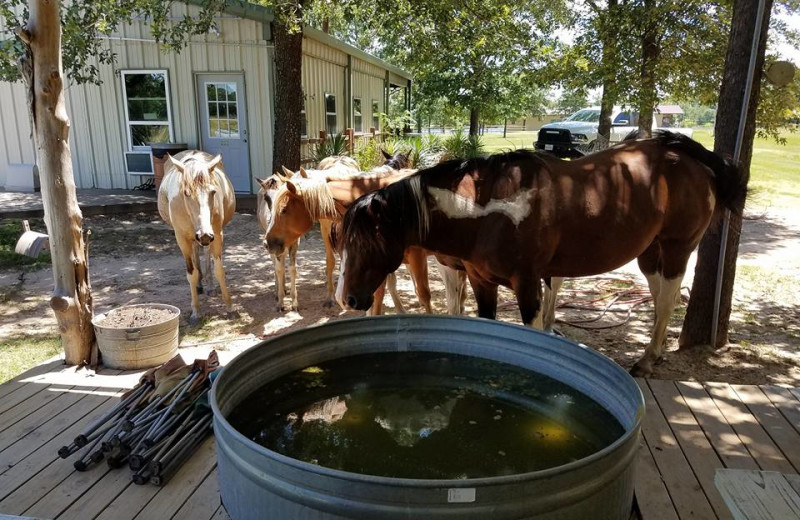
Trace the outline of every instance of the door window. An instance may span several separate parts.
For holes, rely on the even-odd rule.
[[[209,127],[209,138],[239,138],[239,125],[237,99],[237,84],[233,82],[205,82],[206,96],[206,107],[208,115]]]
[[[336,100],[335,95],[326,93],[325,96],[326,128],[327,134],[331,136],[337,134],[337,125]]]

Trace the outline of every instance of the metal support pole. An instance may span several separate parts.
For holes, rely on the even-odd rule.
[[[758,52],[765,8],[765,0],[759,0],[754,29],[751,50],[750,59],[741,110],[733,159],[735,163],[739,162],[742,147],[747,116],[755,73],[755,68],[758,57]],[[726,208],[721,233],[721,240],[717,271],[711,333],[711,347],[716,348],[721,300],[721,296],[724,273],[725,258],[727,250],[727,242],[730,226],[730,212]]]

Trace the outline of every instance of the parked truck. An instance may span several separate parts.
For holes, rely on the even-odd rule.
[[[588,107],[578,111],[562,121],[546,124],[539,131],[537,140],[534,144],[535,149],[547,151],[563,158],[576,158],[596,150],[600,112],[600,107]],[[611,145],[620,141],[639,126],[639,114],[633,110],[614,107],[611,117],[612,121],[610,140]],[[679,117],[684,113],[677,105],[659,105],[653,113],[653,130],[663,129],[684,134],[692,137],[694,131],[690,128],[678,128]]]

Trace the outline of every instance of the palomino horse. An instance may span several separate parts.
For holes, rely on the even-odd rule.
[[[419,246],[462,262],[471,282],[481,317],[495,318],[498,284],[514,290],[524,325],[532,325],[540,310],[541,278],[590,276],[613,270],[636,258],[654,296],[655,322],[649,346],[631,370],[635,375],[650,375],[654,363],[662,356],[667,323],[671,315],[690,254],[698,244],[718,206],[734,209],[743,198],[747,179],[739,169],[686,136],[664,132],[653,138],[631,141],[571,162],[524,150],[477,159],[442,163],[359,199],[346,213],[342,230],[343,282],[336,298],[347,307],[362,309],[370,306],[372,293],[386,273],[396,270],[407,247]]]
[[[284,310],[285,288],[286,280],[285,273],[286,259],[288,254],[290,269],[290,287],[291,309],[298,310],[298,300],[296,286],[297,271],[296,266],[296,257],[298,249],[298,242],[296,241],[285,248],[281,254],[270,253],[273,262],[275,277],[277,308],[279,312]],[[278,189],[285,179],[277,173],[265,179],[255,178],[261,187],[257,195],[257,218],[261,228],[264,232],[263,245],[269,251],[266,240],[266,234],[271,218],[272,205]]]
[[[282,254],[290,244],[295,244],[300,237],[310,230],[314,223],[319,221],[326,252],[326,280],[329,299],[324,306],[332,306],[334,293],[333,274],[335,266],[334,250],[330,241],[331,223],[340,220],[346,206],[361,195],[411,173],[398,174],[397,170],[408,164],[408,154],[397,154],[392,156],[382,151],[386,161],[384,165],[369,172],[337,169],[330,167],[332,161],[340,158],[327,158],[322,161],[318,170],[306,170],[302,168],[296,173],[286,170],[281,185],[274,197],[274,208],[271,214],[266,236],[267,248],[274,254]],[[402,303],[397,295],[394,275],[387,277],[388,287],[398,309],[402,310]],[[336,199],[331,192],[329,186],[342,186],[336,191],[341,197]],[[427,289],[427,264],[425,263],[425,284],[423,288]],[[380,303],[374,311],[380,313]],[[415,256],[416,266],[420,263]],[[379,290],[383,295],[383,285]]]
[[[202,276],[199,259],[199,246],[207,246],[214,264],[215,275],[218,281],[223,299],[229,311],[232,310],[231,299],[226,282],[222,258],[224,240],[223,227],[233,218],[235,211],[235,197],[233,187],[224,172],[224,168],[220,154],[215,157],[198,150],[189,150],[168,157],[165,174],[158,195],[158,210],[163,220],[173,228],[177,242],[186,262],[187,279],[190,283],[192,303],[192,313],[189,321],[194,324],[199,317],[198,290]]]
[[[311,226],[300,233],[293,233],[291,237],[277,245],[273,243],[271,247],[266,236],[272,226],[273,220],[273,208],[279,188],[288,180],[292,178],[297,179],[308,177],[308,173],[302,168],[297,173],[282,167],[283,172],[277,172],[266,180],[256,179],[261,185],[257,199],[257,214],[260,226],[265,233],[263,242],[265,247],[272,257],[276,275],[277,311],[285,310],[283,304],[285,293],[285,261],[288,251],[290,270],[290,286],[291,310],[298,310],[299,306],[296,287],[297,270],[296,265],[296,257],[299,240]],[[319,170],[309,170],[315,175],[321,175],[334,174],[344,176],[351,176],[359,174],[360,168],[355,160],[346,156],[332,156],[324,159],[318,164]],[[326,247],[326,269],[332,274],[335,262],[332,248],[329,243],[330,231],[330,221],[320,221],[322,237]],[[329,282],[329,293],[333,292],[333,284]]]

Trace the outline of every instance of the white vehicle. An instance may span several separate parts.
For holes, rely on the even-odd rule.
[[[560,157],[580,157],[594,150],[598,133],[600,107],[587,107],[576,112],[563,121],[546,124],[539,131],[538,138],[534,145],[536,149],[548,151]],[[637,129],[639,124],[639,114],[631,109],[623,109],[619,107],[614,107],[611,117],[612,123],[610,139],[610,145],[619,142],[632,131]],[[676,105],[659,105],[654,112],[652,130],[665,129],[692,137],[694,131],[690,128],[680,128],[676,125],[678,117],[683,114],[682,109]]]

